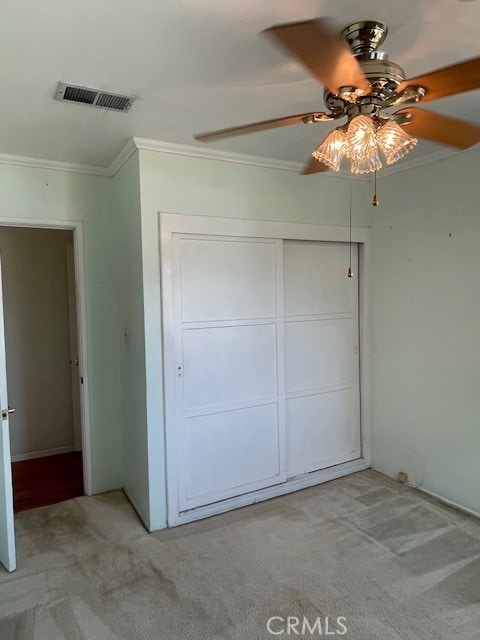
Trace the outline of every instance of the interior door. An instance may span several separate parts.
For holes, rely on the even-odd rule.
[[[74,435],[74,444],[76,452],[82,450],[81,408],[80,405],[80,380],[78,340],[77,311],[77,292],[74,255],[74,246],[72,242],[67,245],[67,271],[69,314],[70,346],[70,363],[72,394],[72,411]]]
[[[283,309],[282,242],[278,240],[178,235],[174,238],[174,320],[176,363],[176,415],[179,510],[184,511],[216,502],[286,481],[285,422],[285,405],[283,359]]]
[[[353,278],[347,278],[346,271],[349,258],[347,244],[331,242],[285,241],[284,247],[285,329],[286,421],[287,443],[287,474],[289,478],[360,458],[360,412],[358,322],[358,264],[357,245],[352,245]]]
[[[9,430],[9,412],[7,390],[6,364],[3,305],[3,297],[1,279],[1,263],[0,265],[0,396],[1,418],[0,427],[1,431],[0,444],[0,561],[8,571],[15,571],[16,565],[14,523],[12,479],[11,470],[11,460]]]

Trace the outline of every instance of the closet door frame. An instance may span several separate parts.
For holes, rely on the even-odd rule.
[[[161,276],[164,391],[166,453],[166,474],[168,510],[168,526],[175,526],[227,511],[318,484],[369,468],[371,453],[370,439],[371,429],[371,326],[370,303],[370,228],[356,227],[352,229],[352,241],[358,245],[358,281],[359,301],[358,310],[359,324],[361,457],[355,460],[293,478],[283,483],[186,511],[180,512],[178,474],[179,466],[175,384],[176,365],[174,311],[174,284],[173,275],[174,253],[174,238],[176,234],[203,235],[261,239],[348,242],[348,227],[292,223],[167,213],[159,212]]]

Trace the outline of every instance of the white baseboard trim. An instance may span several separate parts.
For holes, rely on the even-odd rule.
[[[437,500],[442,503],[452,507],[462,512],[480,519],[480,513],[474,510],[460,504],[443,496],[432,491],[422,486],[416,486],[408,484],[404,485],[427,495]],[[374,471],[386,477],[398,482],[396,477],[387,473],[383,470],[372,467]]]
[[[147,531],[149,532],[153,531],[150,528],[148,519],[141,509],[139,507],[128,491],[124,486],[122,490],[141,522]]]
[[[181,513],[176,519],[168,523],[169,528],[202,519],[238,508],[250,505],[317,485],[367,469],[371,466],[364,458],[359,459],[293,478],[284,483],[263,489],[247,494]]]
[[[445,504],[465,513],[480,519],[480,513],[474,510],[464,506],[456,502],[434,492],[421,486],[416,488],[421,492],[426,494]]]
[[[22,461],[39,458],[66,453],[74,451],[78,451],[74,445],[67,445],[69,446],[64,446],[45,450],[29,452],[11,455],[11,461],[14,462]]]

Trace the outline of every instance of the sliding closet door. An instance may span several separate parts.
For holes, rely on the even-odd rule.
[[[287,457],[287,476],[292,477],[355,459],[360,457],[359,356],[358,351],[358,268],[357,245],[352,246],[354,278],[347,278],[348,245],[342,243],[286,241],[284,247],[285,342]]]
[[[282,241],[205,236],[176,235],[174,239],[173,275],[174,283],[174,320],[176,365],[176,416],[179,510],[184,511],[286,481],[284,370],[283,365],[283,314]]]

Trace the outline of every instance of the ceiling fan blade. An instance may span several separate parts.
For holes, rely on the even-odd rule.
[[[451,66],[445,67],[417,77],[403,81],[397,89],[397,93],[401,93],[405,89],[410,86],[422,86],[427,90],[425,97],[422,98],[422,102],[425,102],[448,96],[453,95],[480,88],[480,57],[467,60]]]
[[[304,123],[304,119],[317,117],[321,121],[327,121],[332,119],[327,114],[316,112],[307,113],[295,115],[274,119],[252,123],[238,127],[234,127],[195,135],[195,139],[202,142],[208,142],[224,138],[271,129],[274,128],[302,123]]]
[[[411,114],[411,120],[404,125],[406,130],[409,134],[446,145],[462,149],[468,148],[480,142],[480,126],[469,122],[442,115],[434,112],[412,107],[395,112],[398,113],[407,113]]]
[[[309,71],[331,92],[338,93],[341,86],[349,86],[362,89],[365,94],[370,92],[370,86],[357,61],[347,44],[340,40],[337,33],[324,18],[308,21],[274,26],[264,31],[285,49],[302,61]]]
[[[302,175],[310,175],[323,172],[329,171],[329,167],[322,162],[318,160],[311,156],[310,160],[304,167],[301,172]]]

